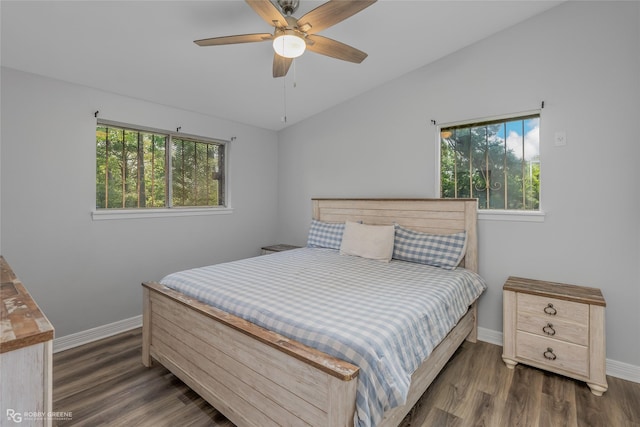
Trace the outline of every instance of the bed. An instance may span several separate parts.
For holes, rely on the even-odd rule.
[[[143,283],[144,298],[142,359],[145,366],[151,366],[152,360],[161,363],[238,426],[290,425],[335,426],[353,426],[362,411],[363,384],[370,373],[361,363],[362,369],[349,361],[349,352],[331,354],[331,349],[305,344],[306,335],[287,334],[263,321],[261,317],[241,316],[205,303],[205,299],[196,294],[178,291],[169,279],[168,285],[152,282]],[[393,224],[420,232],[448,235],[452,233],[467,232],[460,272],[477,272],[476,199],[313,199],[313,219],[327,223],[357,222],[374,225]],[[444,332],[444,338],[429,349],[428,357],[420,362],[410,378],[400,400],[371,423],[380,426],[395,426],[403,419],[465,338],[475,342],[477,334],[477,311],[475,299],[469,307],[465,306],[453,328]],[[302,249],[296,252],[263,256],[259,260],[230,263],[221,268],[229,268],[236,281],[256,282],[246,292],[251,298],[261,290],[258,286],[269,287],[270,269],[280,269],[280,262],[303,266],[306,259],[328,258],[332,263],[349,261],[329,250]],[[245,264],[256,263],[264,267],[264,283],[242,275]],[[294,282],[298,274],[313,269],[305,266],[294,273],[287,273]],[[378,268],[379,262],[363,265],[363,271]],[[314,276],[321,287],[325,279],[317,271]],[[198,277],[202,269],[192,274]]]

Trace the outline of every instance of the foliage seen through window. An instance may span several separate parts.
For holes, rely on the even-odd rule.
[[[441,198],[479,198],[479,209],[522,210],[540,210],[539,114],[500,120],[445,127],[440,129],[441,163],[440,172]]]
[[[224,164],[224,144],[165,134],[98,124],[96,131],[96,208],[102,209],[186,207],[207,206],[224,206],[224,181],[225,177]]]

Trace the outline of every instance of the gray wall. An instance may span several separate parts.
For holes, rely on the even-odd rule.
[[[258,255],[262,246],[276,241],[275,229],[277,206],[277,133],[70,84],[9,69],[2,68],[2,92],[1,229],[2,253],[31,292],[56,329],[56,336],[60,337],[141,314],[141,281],[158,280],[167,273],[181,269]],[[237,139],[230,143],[229,164],[230,197],[234,213],[226,215],[93,221],[90,214],[95,205],[95,110],[100,110],[100,118],[162,129],[174,129],[181,125],[181,132],[228,140],[234,135]]]
[[[640,240],[638,179],[640,99],[640,5],[636,2],[567,2],[559,7],[400,78],[279,133],[264,130],[3,68],[1,79],[2,100],[0,241],[2,254],[9,260],[54,324],[59,337],[141,314],[141,281],[155,279],[179,269],[257,255],[261,245],[277,242],[304,244],[311,213],[311,196],[435,197],[436,133],[430,119],[443,123],[535,109],[545,100],[541,126],[542,201],[546,216],[543,223],[480,220],[480,271],[490,285],[480,304],[480,326],[486,331],[502,331],[502,284],[509,274],[600,287],[607,301],[607,358],[640,367]],[[224,139],[237,136],[230,148],[230,189],[234,213],[229,215],[92,222],[90,214],[94,203],[95,109],[106,119],[166,129],[182,126],[183,132]],[[567,146],[553,146],[554,132],[566,131]]]
[[[640,113],[640,4],[636,2],[569,2],[389,83],[279,133],[279,241],[304,245],[311,213],[310,200],[313,196],[435,197],[436,131],[430,119],[443,123],[533,110],[545,101],[541,122],[542,205],[547,217],[540,223],[480,220],[480,271],[490,286],[480,301],[480,326],[490,331],[502,332],[502,285],[509,274],[601,288],[607,301],[607,358],[640,367],[640,277],[639,174],[640,144],[638,128]],[[556,147],[552,140],[556,131],[566,131],[567,146]]]

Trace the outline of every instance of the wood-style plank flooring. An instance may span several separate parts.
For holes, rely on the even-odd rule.
[[[609,390],[601,397],[593,396],[587,386],[580,382],[521,365],[514,370],[507,369],[501,359],[501,347],[483,342],[473,343],[465,342],[403,422],[402,427],[480,426],[497,427],[530,426],[552,427],[563,426],[640,427],[640,384],[609,377]],[[150,370],[141,365],[141,330],[137,329],[113,337],[54,354],[53,411],[72,412],[71,420],[54,421],[55,426],[204,426],[229,427],[233,425],[174,376],[157,363]]]

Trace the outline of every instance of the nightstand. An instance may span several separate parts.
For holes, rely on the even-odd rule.
[[[274,253],[299,248],[299,246],[290,245],[286,244],[275,244],[277,245],[273,245],[262,247],[261,249],[261,253],[262,255]]]
[[[586,382],[594,395],[601,396],[608,388],[606,377],[605,319],[605,309],[606,303],[599,289],[509,276],[503,287],[503,359],[508,368],[513,369],[518,362],[560,374]]]

